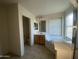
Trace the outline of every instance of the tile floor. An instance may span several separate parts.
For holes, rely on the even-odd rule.
[[[32,46],[25,46],[25,53],[23,57],[16,57],[4,58],[0,58],[3,59],[55,59],[53,53],[50,51],[44,46],[38,45],[33,45],[35,46],[30,47]]]

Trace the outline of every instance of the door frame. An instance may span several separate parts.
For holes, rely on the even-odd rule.
[[[31,22],[30,21],[32,20],[29,17],[26,17],[26,16],[22,15],[22,22],[23,22],[23,17],[27,18],[29,20],[29,39],[30,41],[29,41],[29,45],[31,45]],[[23,28],[23,37],[24,37],[24,28]],[[23,26],[24,27],[24,26]]]

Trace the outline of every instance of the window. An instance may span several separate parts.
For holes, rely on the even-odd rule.
[[[65,19],[65,32],[66,40],[69,39],[67,40],[72,40],[73,32],[73,12],[72,12],[68,14]]]
[[[46,28],[47,26],[47,33],[51,34],[52,35],[56,35],[61,36],[62,34],[62,19],[60,18],[55,19],[47,20],[46,26],[47,24]]]

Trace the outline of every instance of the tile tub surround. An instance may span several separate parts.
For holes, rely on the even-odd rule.
[[[56,41],[47,41],[46,40],[45,45],[51,52],[53,52],[56,57],[56,59],[72,59],[73,58],[74,46],[75,45],[68,43],[64,42],[60,41],[62,42]]]
[[[56,42],[54,43],[55,47],[56,52],[57,50],[57,56],[56,54],[57,58],[58,59],[73,59],[74,46],[73,44],[69,44],[64,42]]]

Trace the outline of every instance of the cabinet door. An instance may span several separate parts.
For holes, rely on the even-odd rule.
[[[35,39],[34,40],[35,44],[37,44],[44,45],[45,43],[45,36],[43,35],[35,35]]]

